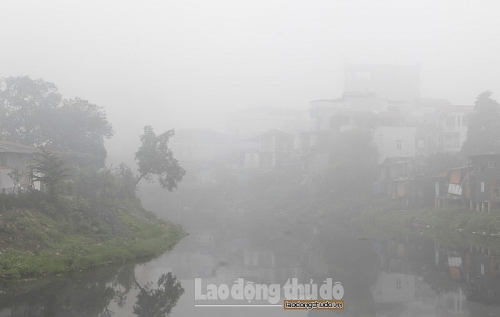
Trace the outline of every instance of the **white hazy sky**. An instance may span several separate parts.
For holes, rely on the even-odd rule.
[[[0,0],[0,77],[26,75],[54,82],[65,98],[81,97],[104,107],[116,131],[116,139],[137,138],[143,125],[151,124],[159,131],[169,128],[198,127],[224,128],[224,116],[227,111],[256,106],[307,108],[310,100],[339,97],[342,92],[342,68],[349,63],[366,63],[421,64],[421,93],[423,97],[446,98],[457,104],[472,104],[479,93],[488,89],[494,92],[493,97],[500,100],[500,1],[310,0],[306,1],[278,0],[125,1],[109,0],[20,1]]]

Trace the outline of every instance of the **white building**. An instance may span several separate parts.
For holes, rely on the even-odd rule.
[[[442,130],[443,132],[440,141],[441,146],[442,146],[441,150],[444,152],[459,152],[463,144],[467,138],[468,125],[467,121],[467,114],[459,112],[450,112],[443,118],[442,123]]]
[[[308,114],[307,110],[284,108],[261,107],[261,108],[256,107],[233,112],[227,115],[227,133],[233,137],[244,139],[271,130],[276,129],[295,135],[297,135],[307,129],[308,119]]]
[[[415,139],[416,127],[378,127],[375,128],[373,137],[379,154],[378,163],[380,164],[385,161],[386,158],[399,157],[411,158],[415,157]]]
[[[376,284],[371,288],[374,303],[396,303],[413,302],[416,298],[416,279],[415,275],[396,273],[389,273],[381,272],[378,277]]]

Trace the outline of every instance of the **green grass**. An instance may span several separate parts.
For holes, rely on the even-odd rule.
[[[110,201],[101,203],[115,216],[115,223],[121,226],[119,232],[103,219],[99,218],[90,204],[83,208],[84,204],[79,203],[80,210],[73,210],[64,206],[54,214],[48,214],[40,210],[20,208],[4,209],[0,211],[0,278],[9,279],[50,275],[66,272],[81,270],[113,263],[130,261],[135,259],[155,257],[169,250],[186,234],[180,226],[159,219],[152,213],[143,209],[137,201]]]
[[[417,227],[432,227],[437,229],[452,230],[456,230],[460,229],[464,232],[477,232],[496,233],[500,232],[500,212],[497,211],[488,213],[472,211],[462,207],[452,207],[444,209],[426,209],[404,210],[376,209],[366,210],[360,214],[359,219],[365,222],[370,222],[377,225],[382,226],[389,230],[394,230],[399,231],[404,228]]]
[[[396,234],[424,234],[443,245],[452,248],[462,248],[471,245],[489,247],[497,253],[500,253],[500,248],[499,237],[489,235],[500,233],[500,211],[493,211],[489,213],[472,211],[462,207],[451,207],[444,209],[418,209],[414,210],[376,209],[371,209],[363,211],[356,220],[364,225],[374,237],[387,237]]]

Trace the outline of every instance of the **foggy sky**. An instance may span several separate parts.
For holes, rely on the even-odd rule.
[[[227,0],[181,1],[20,1],[2,0],[0,4],[0,77],[26,75],[54,82],[65,98],[81,97],[104,107],[115,130],[117,143],[131,136],[136,138],[144,125],[151,124],[158,130],[183,127],[207,127],[223,130],[225,113],[232,110],[261,106],[307,108],[310,100],[340,97],[343,87],[342,68],[349,63],[387,63],[421,65],[421,93],[422,97],[445,98],[456,104],[472,104],[480,92],[490,89],[495,99],[500,99],[500,3],[496,1],[343,1]]]

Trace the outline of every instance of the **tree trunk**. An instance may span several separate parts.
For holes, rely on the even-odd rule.
[[[139,178],[137,180],[135,184],[135,187],[137,187],[137,185],[141,179],[145,176],[145,174],[141,174]]]

